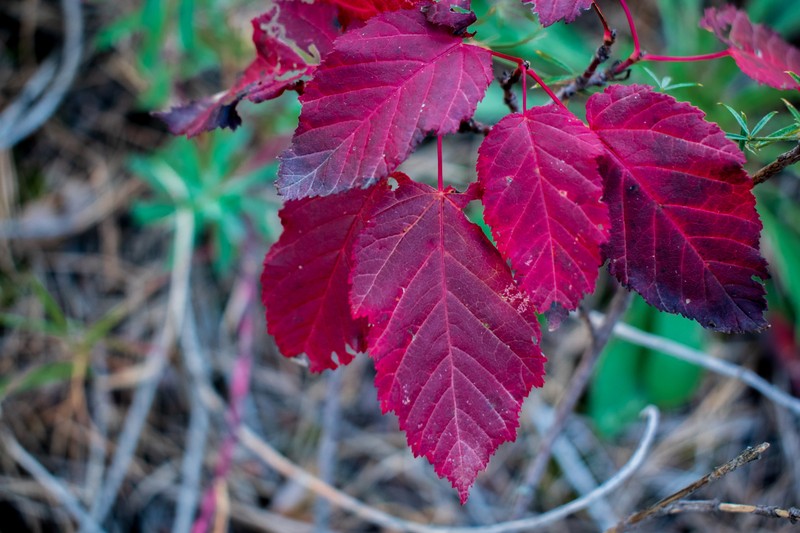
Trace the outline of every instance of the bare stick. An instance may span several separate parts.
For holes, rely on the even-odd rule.
[[[172,533],[189,533],[198,504],[201,484],[201,477],[210,417],[208,407],[202,400],[201,391],[204,385],[210,386],[209,372],[197,333],[195,320],[191,306],[187,306],[186,316],[181,338],[182,355],[189,375],[188,392],[190,399],[190,416],[186,439],[186,448],[181,467],[181,485],[178,493],[176,515],[172,529]]]
[[[597,85],[603,85],[607,80],[605,74],[596,72],[598,67],[609,59],[611,54],[611,49],[616,40],[616,30],[610,29],[606,20],[596,3],[591,5],[598,16],[604,29],[604,35],[603,42],[596,51],[589,65],[584,72],[573,80],[570,84],[563,87],[557,92],[557,96],[562,100],[566,100],[590,86]]]
[[[241,425],[244,406],[249,390],[252,362],[254,329],[251,309],[257,293],[257,267],[258,263],[246,252],[241,274],[232,298],[239,298],[243,305],[241,317],[237,328],[238,352],[231,371],[230,386],[230,400],[226,414],[227,434],[222,444],[215,468],[214,479],[203,496],[200,514],[195,521],[191,529],[195,533],[201,533],[208,531],[213,518],[215,532],[219,523],[223,529],[227,521],[227,478],[233,464],[233,455],[239,440],[238,432]],[[226,506],[218,509],[220,503]]]
[[[619,287],[609,306],[609,311],[605,321],[596,328],[589,324],[592,335],[592,341],[585,351],[579,364],[555,412],[553,422],[544,437],[533,461],[527,470],[524,481],[519,488],[519,496],[514,506],[512,517],[517,518],[523,515],[532,502],[535,490],[539,483],[549,462],[553,445],[565,426],[567,418],[573,411],[584,391],[589,381],[598,358],[608,342],[615,324],[619,321],[629,305],[631,296],[627,290]]]
[[[769,448],[769,443],[764,442],[753,448],[748,447],[735,458],[716,468],[708,474],[668,496],[645,510],[633,514],[610,529],[606,530],[606,533],[621,533],[631,526],[654,517],[667,507],[697,491],[701,488],[734,471],[740,467],[761,458],[762,454]]]
[[[624,323],[618,323],[614,328],[614,335],[620,338],[641,346],[657,350],[682,360],[695,364],[715,373],[738,380],[756,390],[770,400],[783,407],[788,409],[796,415],[800,416],[800,400],[782,391],[749,369],[713,357],[707,354],[662,337],[645,332]],[[603,319],[603,314],[592,312],[591,316],[592,322],[599,323]]]
[[[727,503],[716,500],[682,500],[674,503],[661,511],[658,516],[678,514],[686,512],[722,512],[742,514],[751,514],[762,516],[789,520],[793,524],[797,523],[800,518],[800,509],[793,507],[785,509],[773,506]]]
[[[647,425],[641,441],[630,459],[615,475],[589,494],[535,517],[499,523],[490,526],[462,527],[433,526],[401,519],[366,504],[358,500],[321,480],[290,461],[247,427],[242,427],[241,440],[243,445],[269,466],[337,506],[350,512],[368,522],[391,529],[416,533],[509,533],[527,531],[547,526],[588,507],[614,490],[631,477],[643,463],[648,454],[658,428],[659,414],[655,407],[649,406],[642,412],[647,418]]]
[[[338,429],[340,416],[340,399],[344,368],[329,373],[325,398],[325,404],[322,410],[322,435],[319,446],[317,461],[320,478],[329,485],[333,483],[337,454]],[[331,512],[329,502],[321,498],[315,503],[314,518],[315,531],[321,533],[328,532]]]
[[[11,147],[37,129],[55,112],[73,81],[79,67],[83,46],[83,18],[80,0],[62,0],[61,5],[65,23],[65,36],[61,63],[59,70],[55,69],[55,60],[48,59],[28,83],[15,101],[5,108],[0,118],[0,149]]]
[[[560,467],[567,482],[581,495],[590,493],[597,488],[596,479],[571,441],[567,437],[563,431],[553,444],[553,456]],[[605,529],[617,523],[619,519],[606,499],[599,499],[586,510],[600,529]],[[553,415],[553,410],[541,402],[536,402],[530,413],[530,421],[540,434],[544,434],[552,423]]]
[[[121,433],[118,438],[118,446],[102,488],[90,511],[95,521],[102,523],[111,509],[128,470],[157,390],[158,384],[168,360],[168,354],[182,326],[187,304],[194,234],[194,215],[188,207],[181,207],[176,210],[175,221],[174,256],[166,320],[159,341],[148,354],[145,366],[145,374],[132,402]],[[182,199],[188,198],[188,192],[180,178],[166,182],[177,205],[182,205]]]
[[[76,497],[32,455],[25,450],[11,433],[4,429],[0,433],[0,441],[12,458],[26,470],[71,514],[80,525],[83,530],[93,532],[99,532],[103,531],[83,507]]]
[[[782,154],[773,162],[762,168],[753,175],[753,184],[756,185],[763,183],[773,176],[779,173],[787,167],[800,161],[800,142],[794,148]]]

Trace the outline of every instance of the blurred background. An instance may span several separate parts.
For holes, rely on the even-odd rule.
[[[525,402],[517,442],[502,445],[464,504],[424,459],[414,459],[393,415],[381,416],[366,354],[340,370],[311,375],[303,361],[283,359],[266,333],[258,278],[264,254],[280,234],[280,201],[273,186],[277,156],[289,143],[300,109],[294,92],[261,104],[241,103],[244,126],[188,139],[174,137],[149,113],[226,90],[253,57],[250,20],[268,4],[249,0],[135,0],[125,3],[96,0],[4,0],[0,5],[0,531],[91,531],[94,524],[106,531],[391,531],[343,508],[340,495],[327,502],[302,480],[306,471],[373,507],[403,519],[438,524],[480,526],[506,520],[519,497],[531,498],[530,513],[550,510],[594,489],[627,462],[644,431],[639,412],[649,403],[660,407],[662,418],[651,453],[630,481],[588,509],[550,526],[552,531],[597,531],[679,489],[750,446],[766,440],[773,445],[763,459],[702,489],[697,498],[785,507],[800,505],[800,442],[798,416],[742,383],[643,345],[616,338],[605,348],[575,415],[570,417],[536,488],[522,482],[590,338],[585,325],[574,316],[544,338],[548,381]],[[636,297],[622,322],[649,333],[754,371],[782,392],[800,394],[800,184],[797,167],[791,167],[756,190],[763,225],[762,249],[773,275],[767,282],[770,330],[752,335],[709,334],[692,321],[658,312]],[[731,59],[701,63],[639,63],[632,68],[629,82],[646,83],[703,109],[748,155],[748,170],[756,171],[800,140],[799,96],[760,86],[740,73]],[[476,41],[527,60],[554,87],[584,71],[603,33],[591,12],[572,24],[542,29],[518,0],[474,0]],[[696,26],[705,7],[722,2],[655,0],[631,4],[645,51],[666,55],[703,54],[722,49],[714,37]],[[789,523],[751,515],[688,513],[657,519],[642,528],[661,531],[789,531]],[[789,0],[753,0],[735,3],[794,43],[800,42],[800,3]],[[472,181],[479,135],[460,134],[445,138],[445,180],[458,187]],[[414,177],[436,181],[435,145],[426,142],[401,168]],[[619,34],[612,57],[623,60],[632,48],[626,22],[616,2],[599,2]],[[492,85],[475,118],[490,125],[508,113],[499,84]],[[586,308],[604,310],[614,287],[604,274]],[[570,108],[579,116],[587,94],[572,99]],[[547,100],[540,90],[531,91],[531,106]],[[276,453],[291,461],[279,473]]]

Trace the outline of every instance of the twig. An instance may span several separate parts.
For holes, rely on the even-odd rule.
[[[202,400],[201,391],[204,386],[210,386],[208,366],[204,358],[196,329],[196,325],[191,305],[187,306],[185,321],[180,340],[184,362],[189,375],[188,391],[190,402],[190,416],[186,439],[186,449],[181,466],[181,484],[178,494],[175,520],[172,529],[172,533],[188,533],[191,528],[199,499],[202,469],[210,418],[208,408]]]
[[[756,185],[760,184],[766,181],[783,170],[787,167],[800,161],[800,142],[794,148],[778,156],[775,161],[763,167],[752,176],[753,184]]]
[[[595,329],[589,324],[592,335],[592,341],[585,351],[579,364],[555,412],[553,423],[543,438],[535,457],[526,472],[523,483],[519,486],[519,496],[513,508],[512,517],[516,518],[523,515],[532,502],[535,490],[539,483],[549,462],[553,444],[561,433],[569,416],[573,411],[584,391],[591,377],[595,365],[601,353],[610,339],[613,328],[620,319],[628,307],[631,297],[629,292],[619,286],[609,306],[609,311],[605,321]]]
[[[40,127],[56,110],[73,81],[79,67],[83,46],[83,18],[80,0],[62,0],[61,4],[65,26],[65,35],[60,68],[56,69],[56,59],[48,58],[26,85],[16,100],[5,108],[0,116],[0,149],[10,148]]]
[[[654,517],[667,507],[697,491],[701,488],[734,471],[740,467],[761,458],[762,454],[770,447],[769,443],[764,442],[753,448],[749,447],[740,453],[737,457],[718,467],[708,474],[668,496],[646,509],[633,514],[610,529],[606,530],[606,533],[621,533],[631,526]]]
[[[658,428],[659,414],[655,407],[649,406],[642,412],[647,418],[647,424],[643,437],[631,458],[616,474],[591,493],[535,517],[504,522],[490,526],[465,527],[432,526],[415,522],[404,520],[372,507],[328,484],[293,463],[245,426],[241,432],[242,444],[270,467],[336,505],[371,523],[391,529],[416,533],[508,533],[526,531],[547,526],[586,508],[613,491],[633,475],[643,463],[648,454]]]
[[[12,458],[26,470],[74,517],[84,531],[99,532],[103,531],[96,522],[87,512],[75,496],[32,455],[25,450],[8,430],[2,429],[0,433],[0,441]]]
[[[458,132],[461,133],[474,133],[483,135],[487,135],[490,131],[491,127],[485,124],[475,120],[474,117],[466,120],[461,121]]]
[[[504,92],[504,102],[512,113],[519,113],[519,107],[516,95],[513,90],[514,86],[520,81],[522,74],[522,70],[519,66],[511,73],[505,70],[498,79],[500,86]]]
[[[233,454],[239,440],[239,432],[245,400],[248,396],[252,361],[254,328],[252,314],[252,305],[257,293],[257,262],[249,254],[245,254],[244,265],[239,282],[232,299],[239,299],[243,302],[242,315],[237,329],[238,345],[238,353],[232,369],[230,384],[230,399],[226,416],[228,432],[222,445],[215,469],[214,479],[203,496],[200,514],[191,528],[192,533],[203,533],[209,530],[212,519],[216,515],[214,532],[219,529],[216,524],[222,524],[221,517],[228,515],[217,508],[219,503],[227,504],[226,480],[232,466]]]
[[[600,18],[604,27],[604,39],[603,44],[599,46],[586,70],[579,76],[574,79],[570,84],[563,87],[557,92],[557,96],[563,100],[567,100],[579,92],[585,90],[588,86],[604,85],[608,80],[607,73],[597,73],[597,68],[608,60],[611,54],[611,48],[615,42],[616,38],[616,30],[610,30],[607,25],[605,19],[596,4],[592,4],[593,8]]]
[[[317,461],[320,478],[326,483],[333,484],[337,452],[338,431],[340,414],[340,399],[343,376],[343,369],[339,369],[327,375],[327,388],[325,398],[325,404],[322,410],[322,434],[318,450]],[[330,531],[329,526],[331,511],[329,501],[320,498],[315,502],[314,517],[315,532],[324,533]]]
[[[113,505],[134,454],[162,375],[167,363],[169,351],[182,327],[187,303],[194,235],[194,215],[188,207],[178,207],[175,217],[174,262],[171,274],[171,279],[166,320],[159,341],[148,354],[143,378],[130,407],[122,430],[118,438],[118,446],[102,488],[91,509],[91,515],[98,523],[102,523]],[[169,191],[178,205],[182,205],[181,199],[189,196],[182,181],[176,180],[169,185],[176,188]],[[182,185],[184,189],[178,190]]]
[[[773,506],[727,503],[721,502],[717,500],[685,500],[676,502],[659,512],[657,516],[670,515],[688,512],[720,512],[754,514],[755,515],[789,520],[793,524],[797,523],[800,518],[800,509],[793,507],[785,509]]]
[[[715,373],[738,380],[753,388],[770,400],[800,416],[800,400],[782,391],[765,380],[749,369],[724,361],[665,338],[650,334],[624,323],[618,323],[614,329],[614,335],[620,338],[641,346],[657,350],[682,360],[695,364]],[[603,314],[592,312],[590,317],[594,323],[599,323],[603,318]]]
[[[94,501],[101,486],[105,470],[105,463],[107,454],[106,447],[107,442],[109,413],[111,403],[104,388],[105,380],[107,374],[106,355],[104,350],[94,350],[95,354],[92,372],[94,377],[91,382],[91,397],[95,412],[92,422],[93,426],[90,437],[90,447],[87,462],[84,501],[89,502]]]
[[[567,437],[563,431],[556,440],[553,446],[553,455],[568,483],[575,489],[578,494],[583,495],[590,493],[598,487],[594,476],[571,441]],[[600,529],[605,529],[615,524],[619,519],[610,505],[605,499],[600,499],[586,509]],[[553,410],[541,402],[537,402],[531,412],[530,420],[540,434],[544,434],[552,423],[553,415]]]

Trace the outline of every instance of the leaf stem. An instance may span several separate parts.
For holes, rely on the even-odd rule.
[[[529,66],[528,62],[523,62],[520,66],[522,74],[522,111],[524,114],[527,110],[527,71]]]
[[[641,54],[641,48],[639,39],[637,31],[633,17],[627,4],[625,0],[619,0],[622,8],[626,16],[629,26],[634,45],[634,49],[630,57],[631,58],[636,58],[637,61]]]
[[[641,58],[641,60],[648,61],[673,62],[691,62],[709,60],[730,56],[730,51],[727,49],[718,52],[700,55],[688,56],[667,56],[653,55],[645,53]]]
[[[615,36],[615,31],[611,29],[604,15],[595,1],[592,3],[592,7],[595,13],[598,17],[603,27],[604,31],[604,35],[603,39],[605,43],[613,43]]]
[[[438,170],[438,188],[439,192],[444,190],[443,177],[443,159],[442,142],[443,136],[438,134],[437,139],[437,148]]]
[[[502,59],[516,63],[520,68],[524,63],[527,67],[523,71],[533,78],[553,101],[565,109],[567,109],[567,107],[541,78],[534,70],[530,68],[529,64],[522,59],[521,58],[509,55],[489,49],[488,51],[494,56]]]

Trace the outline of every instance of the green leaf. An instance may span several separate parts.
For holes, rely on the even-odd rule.
[[[642,376],[644,390],[648,403],[652,403],[663,409],[678,407],[685,404],[693,395],[700,383],[703,373],[702,368],[658,351],[648,350],[644,356],[644,362]],[[698,323],[680,316],[655,310],[650,332],[696,349],[702,348],[703,329]]]
[[[72,375],[74,366],[73,362],[53,362],[44,364],[29,369],[14,377],[4,377],[0,378],[0,403],[12,394],[34,390],[55,383],[66,381],[70,379]]]

